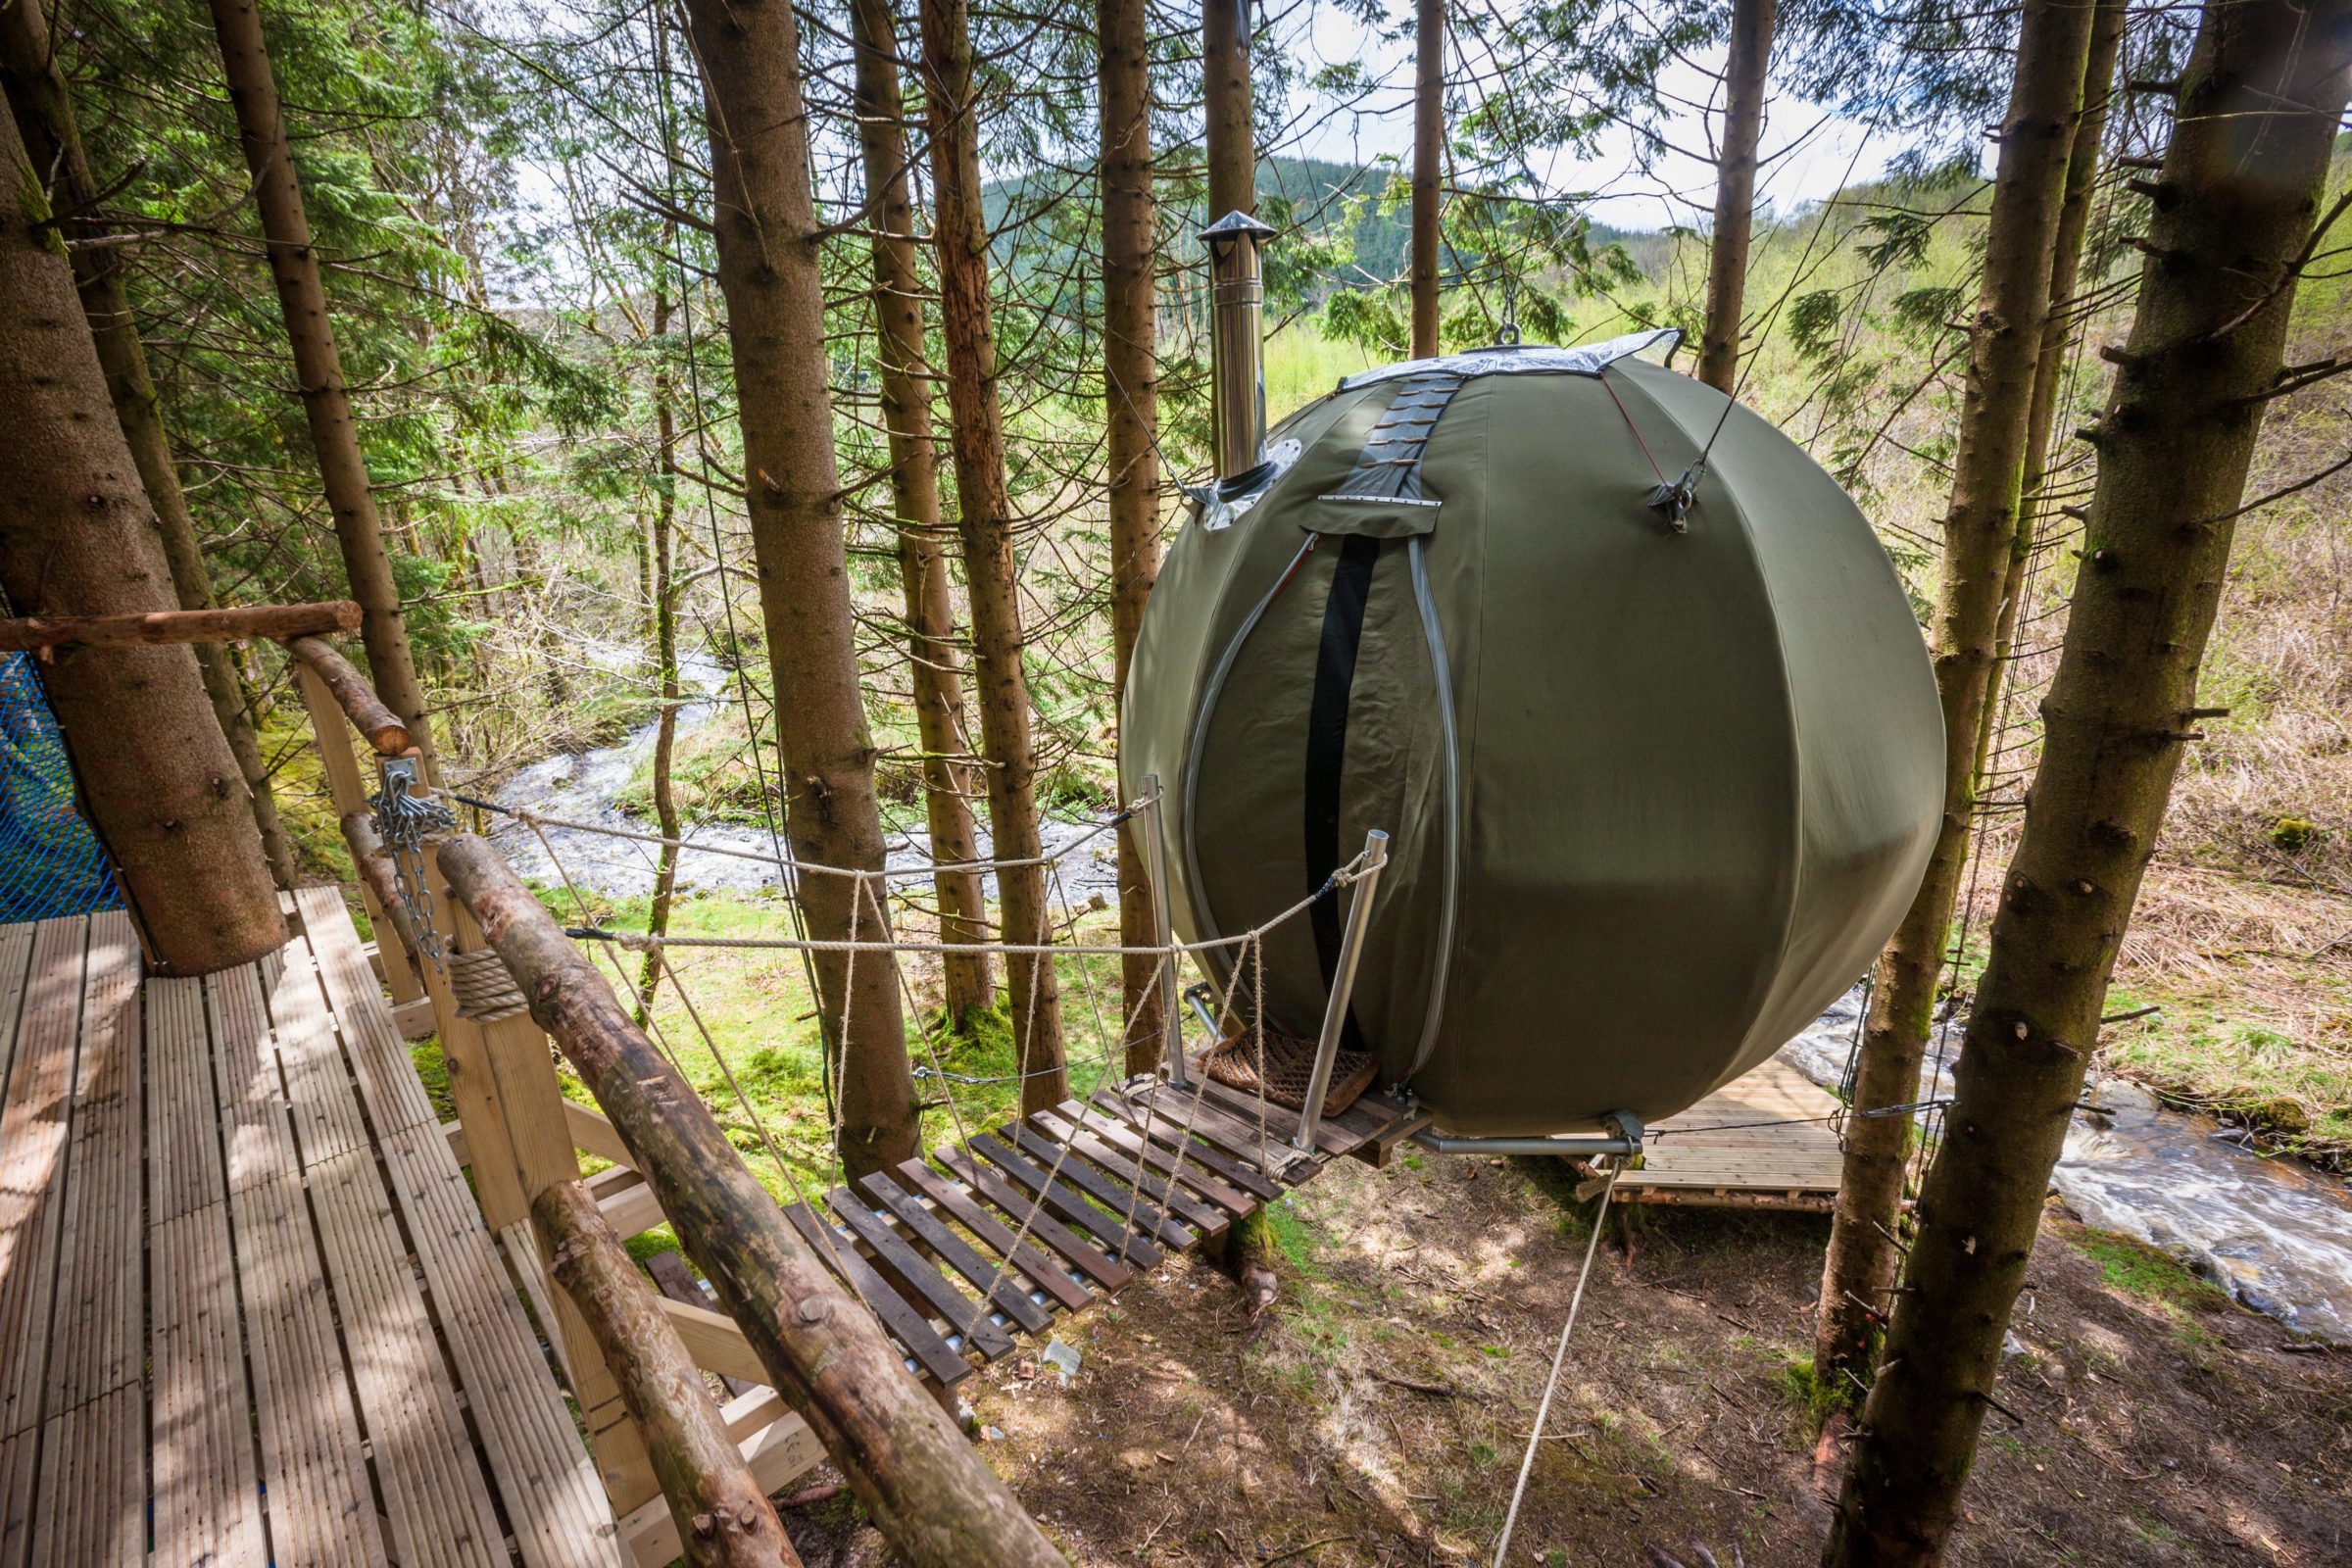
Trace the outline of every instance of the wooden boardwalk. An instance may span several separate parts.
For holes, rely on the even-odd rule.
[[[152,1558],[157,1568],[231,1565],[617,1565],[629,1561],[603,1488],[499,1249],[485,1228],[340,901],[327,892],[300,902],[305,930],[272,957],[202,979],[142,980],[136,939],[121,913],[0,927],[0,1568],[95,1568]]]
[[[1827,1212],[1833,1207],[1841,1177],[1842,1153],[1831,1117],[1841,1107],[1838,1101],[1782,1061],[1773,1058],[1691,1108],[1651,1128],[1641,1167],[1620,1175],[1615,1192],[1619,1201],[1762,1208]]]

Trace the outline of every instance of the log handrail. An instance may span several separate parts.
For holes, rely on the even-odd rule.
[[[1058,1568],[1064,1561],[1001,1478],[992,1471],[906,1367],[874,1319],[838,1286],[733,1147],[708,1105],[653,1046],[605,981],[488,843],[462,833],[440,843],[437,865],[515,978],[534,1017],[570,1060],[631,1152],[686,1249],[747,1338],[772,1385],[799,1409],[899,1555],[914,1568]]]
[[[82,615],[54,615],[0,619],[0,651],[52,650],[69,647],[105,647],[235,641],[256,639],[282,640],[357,629],[361,620],[361,607],[353,601],[328,602]]]
[[[394,758],[410,753],[415,744],[406,723],[383,703],[366,677],[329,645],[314,635],[300,635],[287,639],[285,646],[320,678],[346,715],[368,740],[377,757]]]
[[[802,1568],[772,1505],[759,1486],[661,1301],[581,1182],[552,1184],[532,1201],[532,1220],[548,1255],[549,1272],[580,1311],[619,1387],[623,1403],[639,1429],[662,1490],[678,1527],[685,1561],[702,1568]]]

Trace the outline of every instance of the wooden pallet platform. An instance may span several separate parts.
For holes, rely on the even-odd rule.
[[[305,931],[270,959],[201,979],[142,980],[136,938],[121,913],[0,928],[0,1568],[304,1564],[622,1566],[630,1557],[544,1349],[432,1111],[340,901],[328,890],[300,902]]]
[[[1842,1154],[1831,1117],[1839,1109],[1839,1101],[1785,1063],[1773,1058],[1691,1108],[1651,1128],[1641,1168],[1620,1175],[1614,1194],[1619,1201],[1827,1212],[1834,1206],[1841,1176]]]

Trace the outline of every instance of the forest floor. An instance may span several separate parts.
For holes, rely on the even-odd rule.
[[[1061,1331],[1084,1359],[1070,1380],[1032,1356],[1009,1358],[965,1383],[989,1458],[1077,1563],[1379,1568],[1490,1559],[1590,1230],[1554,1166],[1408,1154],[1387,1173],[1343,1160],[1275,1211],[1283,1295],[1253,1331],[1236,1287],[1209,1261],[1175,1260]],[[2352,1560],[2352,1355],[2311,1350],[2156,1252],[2087,1230],[2052,1209],[2018,1306],[2013,1345],[1985,1434],[1950,1561],[1960,1564],[2338,1564]],[[1695,1565],[1694,1544],[1756,1568],[1816,1562],[1841,1454],[1817,1470],[1818,1416],[1806,1361],[1826,1218],[1699,1210],[1650,1210],[1635,1216],[1630,1261],[1610,1235],[1600,1250],[1510,1552],[1514,1565],[1649,1565],[1648,1544]],[[788,1514],[809,1568],[878,1568],[890,1554],[846,1496]]]

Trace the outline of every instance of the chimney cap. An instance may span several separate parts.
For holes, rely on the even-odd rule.
[[[1280,230],[1249,214],[1236,210],[1203,228],[1199,236],[1205,242],[1212,245],[1248,234],[1261,240],[1276,236]]]

